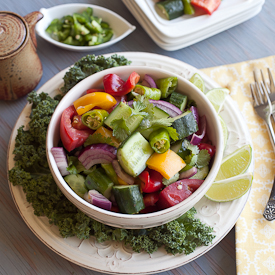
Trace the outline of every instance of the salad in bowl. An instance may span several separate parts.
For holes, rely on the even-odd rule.
[[[71,89],[60,102],[53,115],[47,131],[47,156],[54,179],[65,196],[81,210],[89,216],[99,221],[112,226],[130,228],[143,228],[157,226],[177,218],[195,205],[207,191],[216,177],[222,157],[222,135],[217,115],[211,104],[202,92],[186,79],[161,69],[143,66],[131,67],[112,68],[95,74],[85,79]]]

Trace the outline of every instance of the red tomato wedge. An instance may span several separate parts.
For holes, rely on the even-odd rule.
[[[114,96],[122,96],[127,94],[132,91],[135,86],[138,82],[140,78],[140,77],[136,72],[132,72],[125,83],[118,75],[114,74],[108,74],[103,77],[103,83],[106,94],[107,93]]]
[[[175,205],[181,202],[187,198],[202,184],[204,180],[192,179],[183,179],[185,180],[180,180],[171,184],[163,189],[160,193],[158,203],[157,201],[157,206],[161,209],[165,209]]]
[[[78,147],[84,144],[89,135],[93,133],[94,131],[90,129],[84,130],[80,130],[73,128],[72,124],[72,120],[75,115],[77,115],[77,113],[73,105],[64,110],[61,117],[60,126],[60,137],[64,147],[69,152]]]
[[[220,6],[221,2],[221,0],[191,0],[191,5],[196,9],[196,13],[197,13],[197,9],[199,14],[204,13],[206,13],[210,15]],[[202,11],[204,12],[201,12]]]

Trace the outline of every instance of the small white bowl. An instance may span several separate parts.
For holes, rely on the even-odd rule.
[[[147,214],[137,214],[133,215],[117,213],[105,210],[97,207],[89,203],[80,197],[70,188],[61,175],[51,152],[51,148],[57,146],[60,139],[59,130],[60,124],[60,120],[63,110],[72,105],[74,101],[84,94],[87,89],[92,88],[103,88],[102,80],[105,75],[111,73],[117,73],[122,79],[126,80],[131,72],[135,71],[143,78],[145,74],[150,74],[154,79],[172,76],[175,74],[158,68],[153,68],[145,66],[123,66],[105,70],[97,73],[83,80],[73,87],[63,98],[58,105],[52,117],[48,128],[46,146],[48,162],[53,176],[58,186],[67,198],[77,207],[83,212],[92,218],[98,221],[111,226],[123,228],[145,228],[157,226],[164,224],[179,217],[190,209],[202,198],[213,182],[218,172],[221,163],[223,152],[222,131],[218,116],[213,106],[202,92],[189,81],[178,75],[178,86],[177,91],[185,94],[191,99],[196,101],[200,115],[206,115],[207,121],[207,133],[212,142],[216,147],[216,151],[210,172],[200,187],[189,197],[182,202],[170,208],[156,212]]]
[[[102,7],[94,5],[84,4],[67,4],[63,5],[59,5],[47,9],[41,7],[40,11],[44,16],[36,25],[36,31],[38,35],[47,41],[57,46],[68,50],[77,51],[84,51],[99,50],[105,48],[114,44],[121,40],[127,36],[134,31],[136,27],[132,25],[122,17],[112,11]],[[57,18],[60,19],[64,16],[71,15],[76,12],[81,12],[89,7],[93,8],[94,13],[93,14],[101,18],[108,23],[113,30],[114,34],[110,41],[99,45],[91,46],[78,46],[68,45],[57,41],[51,38],[49,34],[46,31],[46,29],[52,21],[52,20]]]

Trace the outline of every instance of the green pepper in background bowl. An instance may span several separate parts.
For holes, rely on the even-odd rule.
[[[80,46],[89,46],[98,45],[106,42],[110,40],[113,35],[113,31],[107,22],[103,22],[101,18],[93,15],[93,8],[89,7],[80,13],[73,13],[73,15],[68,15],[64,16],[60,19],[54,19],[47,28],[46,31],[52,38],[60,42],[71,45]]]

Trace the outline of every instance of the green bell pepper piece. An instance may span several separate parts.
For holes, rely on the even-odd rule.
[[[194,8],[191,4],[190,1],[192,0],[182,0],[184,7],[184,14],[193,15],[195,12]]]
[[[177,77],[169,77],[167,78],[157,79],[156,82],[157,87],[161,90],[161,98],[167,98],[177,87],[178,80]]]
[[[147,98],[155,100],[159,100],[161,97],[161,90],[156,88],[151,88],[144,86],[140,85],[136,85],[133,91],[138,94],[143,95]]]

